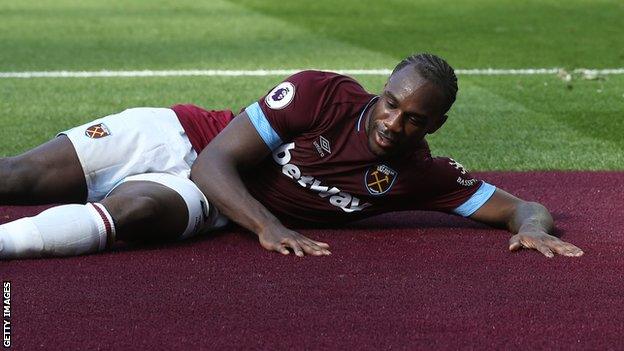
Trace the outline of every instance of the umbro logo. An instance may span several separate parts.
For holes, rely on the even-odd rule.
[[[320,135],[319,139],[314,141],[313,144],[315,147],[320,156],[323,157],[327,154],[331,154],[331,149],[329,141],[324,137]]]

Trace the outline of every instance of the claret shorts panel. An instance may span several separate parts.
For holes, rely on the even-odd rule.
[[[88,191],[88,201],[99,201],[116,185],[126,177],[147,173],[164,173],[189,179],[191,167],[197,156],[185,132],[173,110],[166,108],[153,108],[143,107],[128,109],[120,113],[103,117],[61,133],[68,136],[76,151],[84,172]]]

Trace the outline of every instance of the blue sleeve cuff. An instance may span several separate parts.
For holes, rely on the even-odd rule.
[[[468,217],[478,210],[484,203],[488,201],[490,197],[495,193],[496,187],[483,181],[478,190],[465,202],[454,210],[453,212],[464,217]]]
[[[246,108],[245,110],[250,119],[250,120],[265,143],[269,148],[272,151],[284,143],[272,127],[268,121],[258,102],[256,102]]]

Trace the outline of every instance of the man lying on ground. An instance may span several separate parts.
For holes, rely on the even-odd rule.
[[[380,95],[369,94],[352,78],[330,72],[304,71],[289,77],[235,117],[230,111],[207,111],[192,105],[176,105],[171,108],[136,108],[102,118],[62,133],[56,138],[22,155],[0,159],[0,205],[22,205],[64,203],[32,217],[23,218],[0,226],[0,257],[5,259],[88,254],[103,250],[115,241],[182,239],[222,227],[230,220],[256,233],[263,248],[287,254],[292,250],[297,256],[330,254],[328,244],[307,238],[286,226],[309,223],[338,224],[393,211],[416,210],[443,211],[509,230],[513,234],[508,245],[512,251],[522,248],[536,249],[549,258],[555,254],[580,257],[582,250],[551,235],[553,220],[546,207],[534,202],[527,202],[470,175],[461,164],[449,158],[431,156],[425,137],[441,128],[456,97],[457,79],[452,68],[441,58],[427,53],[407,57],[394,69]]]

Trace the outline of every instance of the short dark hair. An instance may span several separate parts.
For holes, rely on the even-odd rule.
[[[443,59],[435,55],[427,53],[421,53],[412,55],[402,60],[394,69],[392,73],[393,74],[398,71],[409,65],[414,65],[414,67],[421,77],[431,82],[439,87],[447,98],[447,102],[448,104],[445,110],[445,114],[449,110],[456,99],[458,89],[457,78],[452,67]]]

